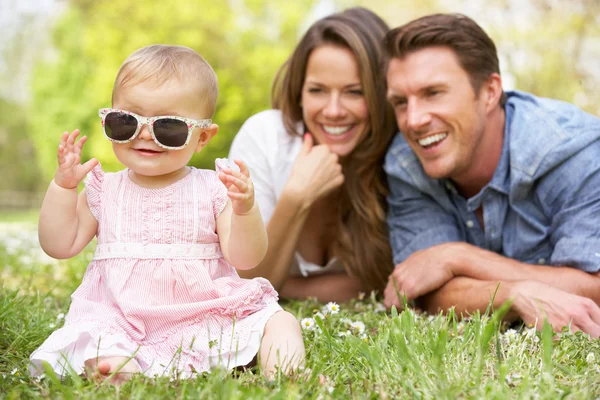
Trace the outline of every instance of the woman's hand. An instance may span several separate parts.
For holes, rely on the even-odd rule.
[[[302,148],[294,164],[287,184],[285,190],[302,199],[305,205],[309,206],[317,200],[331,192],[343,184],[344,178],[337,154],[333,153],[327,145],[313,145],[313,136],[307,133],[304,136]]]
[[[55,175],[54,182],[59,186],[65,189],[71,189],[76,188],[89,172],[98,164],[98,160],[94,158],[83,164],[80,164],[82,149],[88,137],[84,136],[78,140],[76,139],[81,132],[77,129],[70,134],[66,132],[63,133],[58,149],[58,167]]]
[[[254,205],[254,188],[249,171],[245,163],[240,160],[233,161],[239,166],[240,172],[236,171],[231,168],[225,168],[218,174],[219,178],[228,190],[228,196],[231,200],[232,204],[233,212],[239,215],[243,215],[249,213],[252,209]]]

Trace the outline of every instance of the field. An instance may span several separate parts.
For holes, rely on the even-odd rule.
[[[186,380],[154,379],[140,376],[117,388],[104,384],[98,385],[74,375],[61,380],[49,373],[35,379],[28,374],[28,356],[52,331],[61,325],[69,306],[69,295],[79,284],[93,251],[93,244],[81,254],[71,260],[57,261],[46,256],[38,246],[34,213],[0,217],[0,263],[2,274],[0,284],[0,398],[14,399],[37,398],[67,398],[80,399],[103,398],[176,399],[189,398],[199,399],[376,398],[460,399],[467,398],[500,399],[512,398],[525,399],[600,399],[600,342],[582,334],[552,333],[548,327],[541,332],[522,326],[508,326],[501,322],[503,309],[461,320],[452,314],[432,316],[409,309],[404,311],[386,310],[376,297],[368,294],[346,305],[322,304],[313,300],[284,303],[284,307],[296,315],[303,327],[307,352],[306,368],[290,377],[281,375],[269,382],[254,368],[234,373],[219,370]]]

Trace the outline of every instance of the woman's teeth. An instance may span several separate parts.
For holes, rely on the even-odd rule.
[[[342,126],[329,126],[323,125],[323,128],[325,132],[329,134],[334,136],[338,136],[343,134],[349,131],[352,127],[352,125]]]
[[[426,147],[441,141],[442,140],[447,137],[448,133],[439,133],[441,134],[437,134],[426,137],[422,139],[419,139],[418,142],[421,146]]]

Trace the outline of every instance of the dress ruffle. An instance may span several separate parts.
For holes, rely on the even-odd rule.
[[[77,374],[83,374],[85,360],[108,356],[131,357],[139,366],[143,374],[150,377],[167,376],[178,378],[188,378],[216,367],[231,369],[249,364],[258,353],[261,337],[268,319],[282,308],[276,303],[270,303],[262,310],[240,320],[236,318],[231,325],[227,325],[219,332],[209,332],[206,328],[207,323],[215,315],[207,315],[198,319],[185,328],[172,332],[161,341],[150,343],[138,343],[116,324],[106,321],[80,321],[68,324],[51,334],[44,344],[31,355],[32,366],[31,371],[34,375],[43,372],[41,362],[48,362],[58,375],[63,376],[70,370]]]
[[[89,208],[92,214],[98,222],[100,220],[101,200],[102,188],[104,180],[104,173],[102,169],[100,164],[98,164],[88,174],[84,181],[85,186],[86,190],[86,196]]]

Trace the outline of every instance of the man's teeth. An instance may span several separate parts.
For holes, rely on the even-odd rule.
[[[341,126],[329,126],[323,125],[323,128],[328,134],[333,135],[341,135],[345,133],[351,129],[353,125]]]
[[[441,134],[437,134],[426,137],[422,139],[419,139],[418,142],[420,145],[424,147],[429,146],[438,142],[444,139],[449,134],[445,133],[439,133]]]

